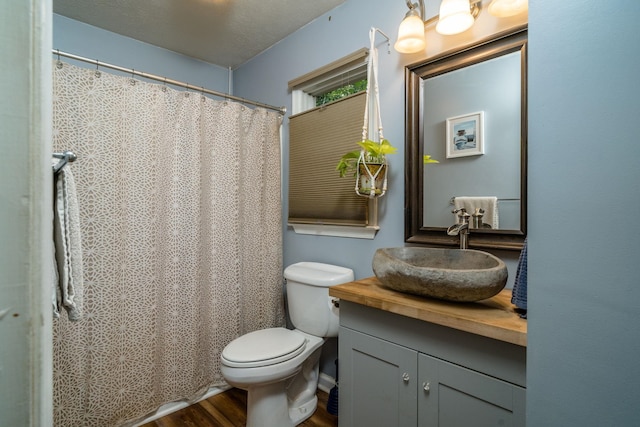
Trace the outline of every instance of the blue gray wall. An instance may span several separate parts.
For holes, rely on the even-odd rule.
[[[527,383],[528,426],[640,426],[639,400],[640,356],[640,280],[638,276],[640,191],[640,145],[636,134],[640,97],[637,20],[640,16],[640,3],[616,1],[559,2],[552,0],[530,1],[529,114],[530,155],[529,196],[529,303],[530,311]]]

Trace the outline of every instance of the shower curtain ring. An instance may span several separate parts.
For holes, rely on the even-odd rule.
[[[63,68],[63,64],[60,58],[60,50],[58,49],[56,49],[57,53],[57,57],[56,66],[57,69],[61,69]]]

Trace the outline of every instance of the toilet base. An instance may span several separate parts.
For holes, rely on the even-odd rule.
[[[317,407],[317,396],[314,395],[311,399],[290,409],[286,391],[286,382],[277,382],[270,384],[264,385],[257,387],[252,387],[248,390],[247,411],[247,427],[295,427],[313,415]]]
[[[303,422],[307,419],[312,416],[316,409],[318,400],[317,396],[313,396],[313,398],[307,402],[297,407],[289,409],[289,416],[294,424],[292,425],[297,425]]]
[[[319,370],[319,360],[321,348],[317,348],[305,361],[295,375],[287,379],[279,381],[247,387],[247,427],[295,427],[313,415],[317,407],[318,400],[316,396]]]

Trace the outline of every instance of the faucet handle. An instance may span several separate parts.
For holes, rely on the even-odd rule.
[[[475,208],[475,210],[473,214],[472,215],[472,228],[483,228],[483,221],[484,209],[480,208]]]
[[[458,208],[460,209],[455,209],[451,212],[455,214],[457,213],[458,219],[458,223],[460,224],[464,224],[469,223],[470,215],[467,213],[465,208]]]

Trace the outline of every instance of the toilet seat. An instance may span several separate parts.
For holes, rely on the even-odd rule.
[[[221,357],[224,364],[230,367],[243,367],[248,368],[273,365],[290,359],[298,355],[304,351],[307,340],[303,335],[284,328],[269,328],[271,329],[258,330],[247,334],[237,338],[227,345],[223,351]]]

